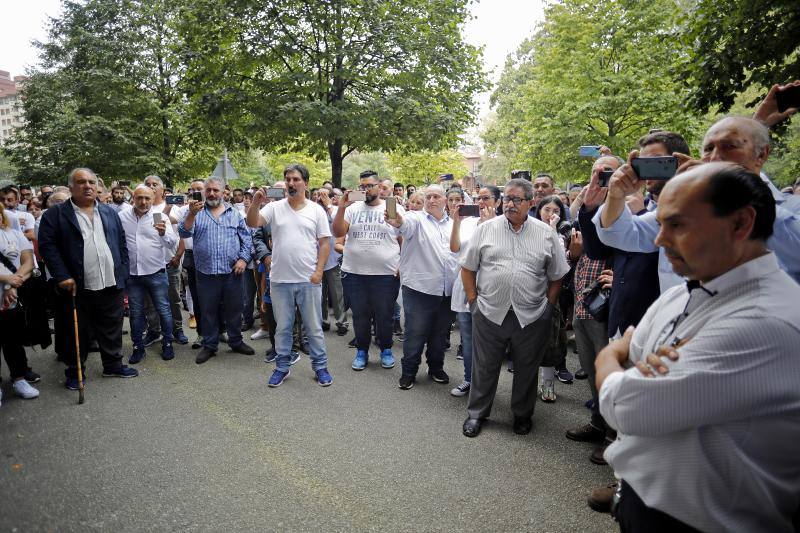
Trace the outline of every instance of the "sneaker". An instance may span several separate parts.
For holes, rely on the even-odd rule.
[[[390,348],[382,350],[380,355],[381,363],[382,368],[389,369],[393,368],[395,365],[395,359],[392,352]]]
[[[67,377],[65,383],[65,387],[69,390],[75,391],[79,390],[79,385],[78,378],[76,377]]]
[[[437,383],[445,384],[449,383],[449,377],[447,373],[443,369],[433,370],[429,369],[428,372],[429,376]]]
[[[19,396],[25,399],[31,399],[35,398],[39,396],[39,391],[28,383],[25,379],[21,379],[13,382],[13,387],[14,393]]]
[[[358,371],[364,370],[367,365],[368,361],[368,352],[361,350],[357,350],[356,355],[351,365],[351,369]]]
[[[269,331],[264,329],[259,328],[256,332],[253,333],[250,337],[251,340],[257,340],[267,338],[269,338]]]
[[[319,386],[326,387],[332,385],[333,379],[327,368],[323,368],[315,371],[316,375],[317,382]]]
[[[290,371],[284,372],[276,369],[273,372],[268,382],[268,386],[273,388],[278,387],[283,384],[286,378],[288,378],[290,374]]]
[[[174,348],[173,348],[172,344],[166,344],[162,346],[162,352],[161,356],[163,360],[170,360],[174,358],[175,356]]]
[[[29,383],[36,383],[40,381],[41,377],[38,373],[34,372],[31,369],[27,369],[23,377]]]
[[[581,368],[574,374],[574,378],[580,380],[584,380],[588,378],[588,373],[586,372]]]
[[[554,389],[554,379],[547,379],[542,381],[540,389],[541,400],[546,403],[551,403],[555,402],[557,398]]]
[[[144,347],[147,347],[157,342],[161,338],[161,334],[150,331],[149,330],[144,338],[143,343]]]
[[[197,335],[196,339],[192,342],[191,348],[194,349],[198,349],[202,346],[203,342],[203,340],[202,336],[198,335]]]
[[[411,375],[403,374],[399,380],[399,388],[404,390],[408,390],[413,388],[415,380],[415,376]]]
[[[123,365],[118,368],[114,369],[103,369],[103,377],[109,377],[130,378],[137,377],[139,373],[137,370]]]
[[[556,370],[556,375],[557,379],[563,383],[568,384],[573,384],[573,376],[571,372],[565,367],[564,368]]]
[[[463,360],[463,347],[460,343],[457,349],[456,359],[459,360]]]
[[[470,391],[471,383],[467,381],[463,381],[461,384],[454,388],[450,391],[451,395],[457,397],[462,397],[467,395]]]
[[[174,331],[173,338],[174,342],[178,343],[179,344],[184,345],[188,344],[189,340],[184,333],[182,329],[181,329]]]
[[[290,355],[290,360],[289,362],[290,366],[294,365],[300,360],[301,356],[300,352],[292,351]]]
[[[142,347],[134,347],[133,352],[129,358],[128,363],[131,364],[137,364],[143,360],[146,355],[146,350]]]
[[[266,362],[264,363],[274,363],[277,357],[277,353],[273,347],[266,352],[264,361]]]
[[[196,317],[192,314],[189,315],[188,323],[188,327],[191,329],[196,329],[197,325]]]
[[[356,339],[355,337],[348,342],[348,347],[352,348],[356,348]]]
[[[348,326],[347,326],[343,324],[337,324],[336,334],[339,336],[343,336],[347,334],[349,330]]]
[[[513,365],[513,361],[508,361],[507,366],[507,371],[511,373],[515,372],[514,371]]]

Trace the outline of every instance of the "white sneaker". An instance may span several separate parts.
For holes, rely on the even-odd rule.
[[[451,395],[457,397],[462,397],[468,394],[471,386],[471,383],[467,381],[463,381],[461,384],[454,388],[450,391]]]
[[[38,397],[40,393],[37,389],[31,386],[26,380],[22,379],[13,382],[13,387],[15,394],[25,399],[32,399]]]
[[[261,329],[260,328],[250,336],[251,341],[252,340],[256,340],[260,339],[267,338],[269,337],[269,333],[267,330]]]

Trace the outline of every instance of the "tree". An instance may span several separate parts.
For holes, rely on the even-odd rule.
[[[659,0],[647,4],[637,3],[629,9],[627,0],[611,0],[599,3],[587,0],[565,0],[551,5],[546,9],[544,22],[534,35],[522,43],[515,55],[509,58],[499,84],[492,97],[498,116],[484,134],[488,153],[513,167],[553,172],[559,182],[579,180],[588,175],[589,163],[578,156],[579,145],[608,145],[617,154],[625,156],[636,144],[637,139],[651,128],[669,129],[683,134],[690,143],[700,135],[698,118],[683,106],[688,91],[671,78],[665,67],[671,64],[677,52],[671,45],[678,11],[674,0]]]
[[[182,34],[187,44],[186,55],[194,89],[194,101],[208,121],[221,124],[214,132],[219,140],[231,144],[246,139],[267,150],[307,151],[317,158],[329,156],[333,183],[341,185],[344,158],[355,151],[389,150],[404,146],[437,150],[455,144],[458,135],[469,123],[474,110],[473,96],[484,87],[479,50],[463,42],[461,27],[467,17],[468,0],[328,0],[314,3],[303,0],[245,0],[221,3],[216,0],[198,0],[189,4],[183,14]]]
[[[441,152],[423,151],[416,152],[404,151],[391,152],[388,156],[389,169],[394,180],[408,184],[419,186],[433,183],[437,183],[437,178],[442,174],[453,174],[455,179],[459,179],[468,173],[464,162],[464,158],[457,150],[446,150]]]
[[[208,132],[191,122],[189,104],[183,89],[183,66],[175,52],[179,47],[175,30],[178,3],[170,0],[89,0],[85,2],[66,1],[62,18],[51,20],[47,42],[37,44],[41,50],[41,70],[32,74],[24,88],[24,125],[10,143],[8,154],[23,174],[42,182],[62,177],[74,166],[89,166],[102,176],[138,179],[149,173],[158,173],[169,183],[175,179],[204,175],[219,150],[211,145]]]

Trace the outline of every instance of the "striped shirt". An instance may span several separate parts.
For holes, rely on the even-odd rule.
[[[680,360],[666,363],[671,369],[666,375],[646,379],[634,368],[609,375],[599,391],[601,415],[620,435],[605,453],[605,458],[646,504],[701,530],[792,532],[791,517],[800,506],[800,363],[797,350],[800,343],[800,287],[780,268],[773,252],[734,268],[690,293],[686,285],[671,288],[652,304],[635,331],[628,355],[633,364],[660,346],[681,339],[690,339],[679,350]]]
[[[186,211],[179,225],[179,235],[183,238],[193,237],[193,252],[195,267],[198,271],[208,275],[231,273],[237,260],[241,259],[247,263],[251,260],[252,237],[244,219],[238,211],[229,204],[225,204],[225,209],[220,215],[217,221],[206,206],[196,215],[194,223],[189,231],[185,227],[185,219],[190,211]]]
[[[438,296],[450,296],[458,269],[457,257],[450,250],[449,244],[452,226],[452,220],[446,213],[440,221],[423,210],[418,212],[408,212],[403,215],[403,222],[399,229],[403,239],[399,263],[402,285],[426,294]]]
[[[505,216],[489,220],[478,226],[460,263],[463,267],[477,273],[478,308],[485,318],[500,326],[511,307],[522,328],[535,321],[544,313],[547,303],[547,289],[549,282],[562,279],[570,270],[560,236],[548,225],[529,216],[518,232],[514,230]]]

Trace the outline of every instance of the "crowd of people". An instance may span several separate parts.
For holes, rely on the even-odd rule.
[[[464,374],[449,394],[466,399],[463,435],[476,438],[489,420],[502,368],[513,372],[510,404],[513,434],[532,432],[536,402],[557,402],[557,388],[586,378],[591,396],[586,424],[567,430],[566,439],[595,444],[587,459],[608,468],[610,483],[588,496],[592,509],[615,514],[623,531],[680,531],[711,530],[798,531],[800,513],[800,463],[792,448],[800,436],[800,306],[800,189],[779,191],[761,170],[770,153],[770,127],[796,112],[776,110],[776,85],[753,117],[726,117],[708,128],[697,160],[679,132],[652,131],[623,159],[603,146],[582,186],[561,190],[549,173],[469,190],[448,180],[417,189],[364,170],[352,191],[329,184],[309,190],[309,171],[299,163],[287,166],[280,182],[247,190],[231,189],[219,178],[193,181],[185,194],[171,194],[158,176],[148,176],[134,188],[117,182],[108,191],[91,169],[78,168],[69,173],[67,187],[41,188],[37,197],[29,187],[3,187],[0,340],[17,396],[34,398],[39,377],[28,365],[24,345],[51,343],[48,315],[54,318],[55,352],[66,368],[66,388],[80,389],[88,351],[98,349],[106,377],[135,378],[150,346],[160,341],[162,359],[175,358],[173,343],[187,344],[182,309],[188,310],[187,329],[196,328],[196,364],[207,363],[225,342],[232,352],[255,354],[244,338],[270,340],[264,359],[275,366],[266,384],[273,389],[284,384],[304,351],[320,386],[332,385],[324,331],[348,336],[352,320],[353,371],[363,371],[372,361],[391,370],[400,355],[399,389],[413,389],[424,356],[429,379],[448,385],[444,361],[456,323]],[[643,179],[636,173],[638,159],[676,157],[677,169],[669,179]],[[573,336],[580,363],[574,374],[566,366],[568,339]],[[128,315],[133,352],[123,360],[123,316]]]

